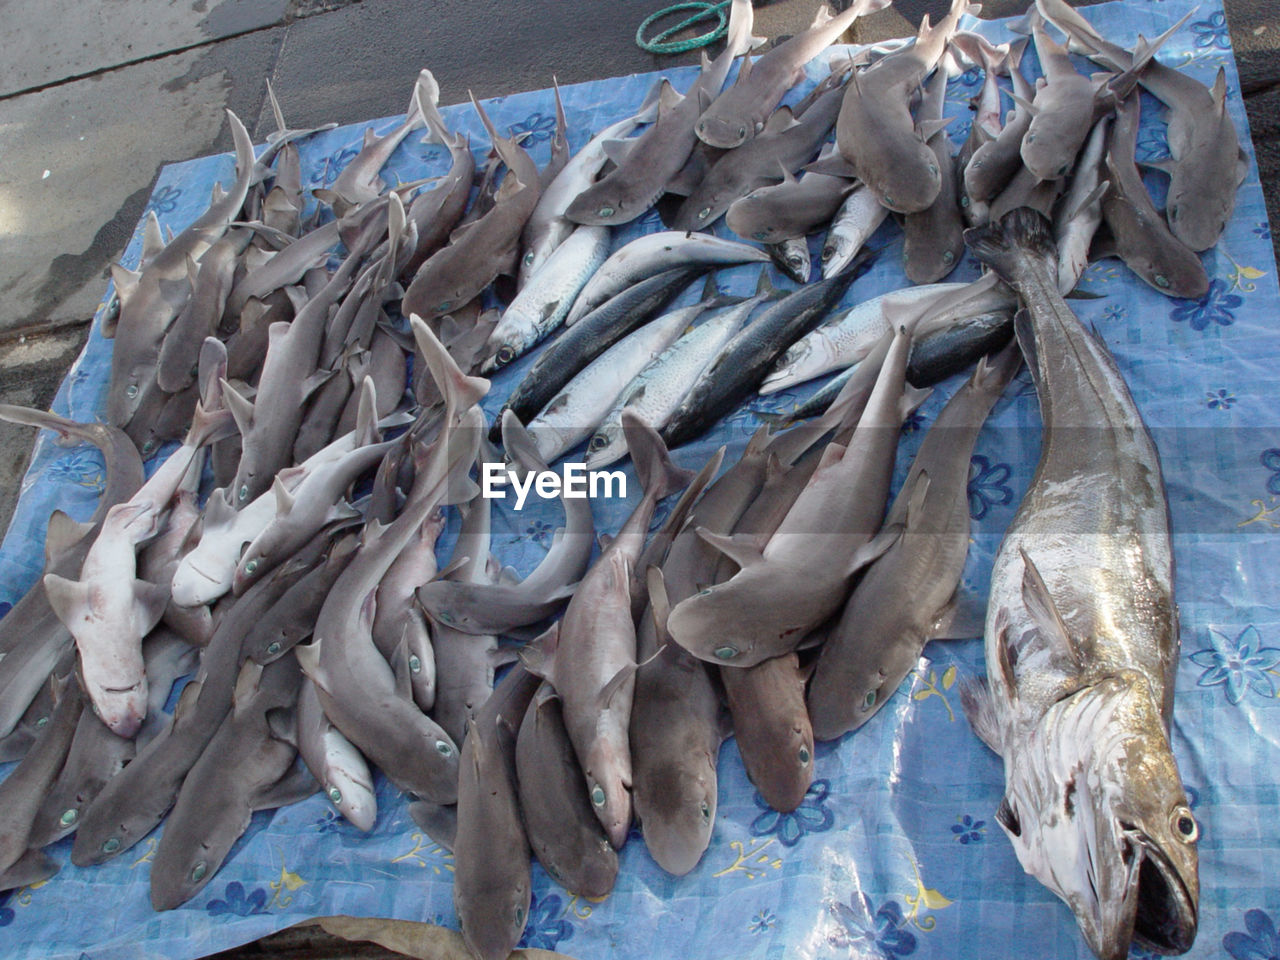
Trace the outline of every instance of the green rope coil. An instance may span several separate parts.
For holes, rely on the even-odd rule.
[[[647,17],[637,29],[635,41],[640,48],[648,52],[660,54],[672,54],[684,52],[708,45],[726,35],[728,16],[726,9],[732,0],[722,0],[714,3],[701,0],[689,0],[662,9]],[[662,31],[649,40],[644,37],[645,30],[660,19],[684,10],[693,10],[697,12],[676,25]],[[683,40],[668,40],[673,36],[693,25],[714,18],[718,21],[716,27],[708,32]]]

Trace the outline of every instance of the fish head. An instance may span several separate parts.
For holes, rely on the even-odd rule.
[[[1167,296],[1194,300],[1204,297],[1208,291],[1210,282],[1200,257],[1183,244],[1170,237],[1167,242],[1151,242],[1127,251],[1126,265],[1146,282]]]
[[[239,559],[232,577],[232,594],[238,598],[251,586],[272,569],[268,558],[274,552],[270,527],[257,538],[246,546]]]
[[[132,685],[122,688],[107,686],[96,679],[84,676],[85,684],[95,712],[106,726],[118,736],[129,739],[136,735],[146,717],[148,684],[145,675]]]
[[[664,870],[677,876],[686,875],[697,865],[708,846],[714,825],[717,802],[717,778],[714,758],[701,749],[690,755],[673,757],[654,770],[647,807],[640,816],[646,846],[655,860]]]
[[[565,217],[578,224],[590,226],[609,226],[625,224],[646,211],[659,197],[651,194],[638,195],[634,185],[612,181],[607,177],[594,186],[580,193],[565,210]]]
[[[507,960],[525,931],[531,900],[531,886],[527,867],[520,875],[508,878],[508,882],[499,885],[489,884],[483,889],[474,891],[474,896],[462,895],[455,889],[455,906],[458,912],[462,936],[473,956],[481,960]]]
[[[1021,143],[1020,155],[1028,171],[1041,181],[1059,180],[1069,174],[1082,141],[1081,131],[1071,124],[1061,122],[1061,118],[1051,113],[1042,113],[1034,116]]]
[[[1207,250],[1216,244],[1231,216],[1234,206],[1234,190],[1208,189],[1195,189],[1180,167],[1174,167],[1167,198],[1166,213],[1171,232],[1193,251]]]
[[[234,837],[216,843],[223,848],[216,850],[211,838],[197,842],[171,843],[163,852],[158,848],[151,864],[150,900],[155,911],[175,909],[195,896],[209,881],[222,863]]]
[[[684,200],[671,223],[671,230],[696,231],[707,228],[724,214],[728,206],[718,190],[699,190]]]
[[[770,203],[771,191],[766,187],[749,194],[735,202],[729,209],[725,224],[739,236],[767,244],[772,244],[788,239],[773,222],[775,216]]]
[[[630,789],[629,755],[624,757],[618,745],[609,737],[596,737],[587,751],[583,768],[588,799],[594,813],[603,827],[614,849],[619,849],[624,845],[631,822],[632,804]]]
[[[1069,905],[1091,950],[1102,960],[1123,960],[1134,937],[1164,952],[1179,953],[1189,949],[1196,933],[1198,905],[1197,828],[1178,776],[1156,700],[1144,675],[1127,670],[1074,693],[1050,707],[1030,736],[1020,740],[1006,759],[1007,792],[996,815],[1024,868]]]
[[[873,192],[883,206],[894,212],[905,214],[923,212],[935,202],[941,189],[941,174],[936,154],[919,135],[888,137],[881,142],[874,161],[861,164],[859,168],[860,177]]]
[[[495,329],[485,346],[485,358],[480,367],[480,375],[489,375],[505,367],[519,357],[524,350],[523,338],[517,331],[502,333]]]
[[[732,149],[741,145],[756,135],[755,124],[749,119],[728,114],[722,115],[715,112],[714,105],[704,112],[695,125],[695,132],[699,139],[711,146],[722,149]]]
[[[109,423],[122,427],[130,423],[144,400],[154,379],[158,357],[158,352],[139,357],[132,363],[126,361],[118,377],[113,375],[112,382],[107,398],[107,417]],[[164,396],[158,391],[154,391],[157,397]]]
[[[586,469],[591,470],[611,462],[615,459],[610,455],[612,450],[619,449],[624,442],[621,420],[608,420],[600,426],[588,441],[587,450]]]
[[[367,833],[375,824],[377,812],[377,803],[367,764],[350,743],[328,735],[325,739],[326,777],[322,787],[326,797],[349,823]]]
[[[743,569],[727,582],[705,587],[674,606],[668,619],[668,630],[675,641],[695,656],[708,662],[728,666],[751,666],[769,657],[790,651],[803,639],[809,627],[792,607],[777,602],[776,576],[766,563]]]
[[[175,570],[171,586],[171,595],[176,604],[183,607],[193,607],[212,602],[224,594],[231,588],[232,584],[229,576],[220,576],[210,573],[202,566],[202,562],[208,559],[198,545],[197,549],[182,559]]]

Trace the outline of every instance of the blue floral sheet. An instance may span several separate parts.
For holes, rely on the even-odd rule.
[[[817,748],[817,778],[799,810],[785,815],[768,810],[748,782],[732,740],[721,751],[718,817],[712,844],[697,869],[677,880],[656,867],[636,832],[624,851],[617,890],[601,903],[570,897],[535,866],[534,901],[524,943],[585,958],[662,956],[677,942],[688,957],[795,958],[1088,958],[1070,910],[1022,871],[992,815],[1002,793],[1002,765],[977,740],[960,712],[957,678],[983,672],[981,643],[931,644],[889,706],[857,734]],[[1165,299],[1112,260],[1092,266],[1082,282],[1099,299],[1074,301],[1075,309],[1110,343],[1161,450],[1172,510],[1183,640],[1172,741],[1201,830],[1201,929],[1191,956],[1254,960],[1279,957],[1280,858],[1280,362],[1276,269],[1256,166],[1252,164],[1227,233],[1205,259],[1213,287],[1198,303]],[[155,835],[104,868],[80,869],[68,863],[69,840],[52,848],[63,872],[47,884],[0,895],[0,954],[15,959],[193,958],[243,943],[307,918],[335,913],[457,924],[451,901],[451,858],[414,827],[396,790],[382,781],[377,827],[366,837],[340,820],[321,796],[256,818],[228,861],[202,894],[179,910],[157,915],[148,904],[147,882]],[[974,535],[965,588],[984,594],[992,556],[1031,476],[1039,448],[1039,415],[1025,370],[996,408],[973,457],[969,493]],[[55,505],[80,518],[90,514],[103,479],[102,461],[92,449],[61,449],[42,436],[0,556],[0,612],[39,576],[46,518]],[[1198,13],[1160,55],[1208,84],[1225,68],[1231,113],[1253,157],[1223,13],[1215,1],[1200,2]],[[231,180],[233,161],[224,155],[166,167],[149,204],[165,225],[179,230],[204,208],[213,182]],[[573,147],[639,105],[656,74],[582,84],[563,89]],[[495,551],[523,573],[537,564],[560,520],[559,507],[550,503],[495,514]],[[1083,10],[1108,38],[1127,45],[1160,32],[1190,9],[1193,0],[1132,0]],[[102,411],[110,347],[96,328],[53,404],[57,412],[90,420]],[[500,130],[523,131],[538,163],[546,163],[554,111],[545,89],[486,102]],[[675,459],[696,467],[721,442],[736,456],[756,424],[755,411],[788,409],[814,389],[809,386],[756,402]],[[359,148],[364,124],[318,135],[300,146],[309,185],[326,185]],[[904,285],[898,228],[888,223],[873,240],[883,253],[849,298],[865,298]],[[446,153],[410,139],[390,165],[403,180],[444,172]],[[941,386],[905,427],[898,477],[905,467],[958,378]],[[947,94],[957,144],[967,135],[968,102],[981,81],[976,71],[954,79]],[[1139,159],[1156,159],[1168,152],[1161,108],[1148,98]],[[478,156],[488,147],[473,109],[446,108],[448,123],[469,131]],[[615,531],[637,497],[594,505],[600,530]],[[529,357],[499,377],[485,406],[492,414],[532,361]],[[722,289],[745,293],[755,286],[755,270],[740,267],[719,276]],[[660,225],[652,215],[620,232],[617,244]],[[1009,36],[1000,22],[973,25],[999,42]],[[688,89],[693,69],[667,72],[677,89]],[[826,72],[819,61],[794,99]],[[124,260],[136,263],[141,239],[136,236]],[[978,275],[970,260],[951,279]]]

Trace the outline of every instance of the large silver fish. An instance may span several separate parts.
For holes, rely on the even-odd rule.
[[[985,632],[988,683],[965,690],[965,707],[976,733],[1005,760],[1006,791],[996,815],[1025,869],[1069,904],[1091,949],[1103,960],[1121,960],[1134,940],[1161,953],[1184,953],[1195,940],[1198,906],[1197,823],[1189,808],[1168,738],[1179,646],[1168,508],[1157,451],[1113,357],[1098,338],[1087,334],[1057,291],[1055,245],[1047,221],[1031,211],[1015,210],[999,223],[969,231],[965,238],[975,253],[1017,290],[1026,305],[1015,326],[1035,380],[1045,426],[1038,469],[994,560]]]

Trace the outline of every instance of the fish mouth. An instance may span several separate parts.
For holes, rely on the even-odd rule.
[[[1132,840],[1142,848],[1143,857],[1137,873],[1137,897],[1133,934],[1140,943],[1161,954],[1181,954],[1187,952],[1195,940],[1198,924],[1197,907],[1181,876],[1165,853],[1147,837],[1138,833]]]

